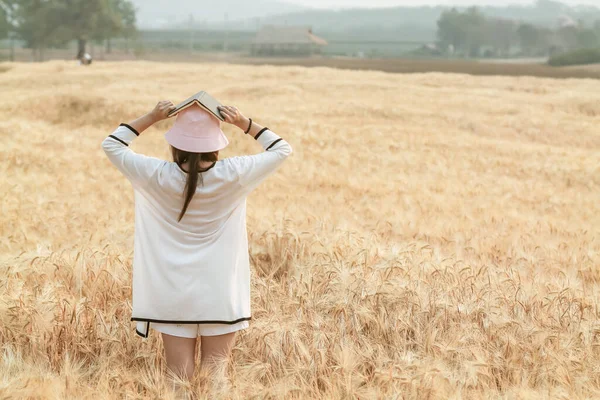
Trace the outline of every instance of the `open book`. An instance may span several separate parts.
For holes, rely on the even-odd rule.
[[[201,91],[177,105],[175,109],[168,114],[168,117],[172,117],[176,115],[181,111],[194,104],[197,104],[202,107],[221,121],[225,121],[225,120],[218,109],[218,107],[223,105],[214,98],[204,91]]]

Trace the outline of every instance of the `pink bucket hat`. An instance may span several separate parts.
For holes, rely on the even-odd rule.
[[[218,151],[223,149],[230,143],[220,127],[220,121],[215,117],[198,105],[195,104],[179,112],[172,128],[165,134],[165,138],[170,145],[180,150],[197,153],[205,153]]]

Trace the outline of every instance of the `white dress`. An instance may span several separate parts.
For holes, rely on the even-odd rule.
[[[275,171],[292,152],[291,145],[267,128],[256,138],[266,151],[256,155],[229,158],[217,161],[211,169],[202,173],[203,185],[199,185],[182,221],[177,220],[183,205],[183,193],[187,174],[175,163],[135,153],[128,146],[139,134],[130,126],[123,124],[102,142],[102,147],[110,160],[133,185],[135,200],[135,228],[132,291],[132,321],[136,321],[136,334],[148,338],[150,322],[171,323],[211,323],[233,324],[251,319],[249,255],[246,226],[246,198],[262,181]]]

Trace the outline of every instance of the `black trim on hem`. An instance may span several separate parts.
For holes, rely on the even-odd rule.
[[[143,318],[133,317],[132,316],[131,321],[135,321],[148,322],[148,325],[150,322],[161,323],[186,324],[225,324],[232,325],[244,321],[249,321],[253,317],[245,317],[232,321],[213,320],[195,321],[187,321],[167,320],[163,320]]]
[[[278,139],[271,144],[266,150],[267,151],[269,150],[275,145],[279,142],[283,140],[284,139],[280,138]]]
[[[129,146],[126,142],[119,138],[113,135],[109,135],[109,137],[118,141],[124,145],[127,146]]]
[[[136,329],[135,330],[136,333],[140,336],[144,338],[148,338],[149,337],[150,327],[150,323],[148,322],[146,327],[146,331],[147,331],[146,335],[145,335]]]
[[[265,127],[266,128],[264,128],[257,133],[258,134],[254,137],[257,141],[261,134],[263,133],[267,130],[269,129]]]
[[[131,130],[135,135],[136,133],[136,136],[139,136],[140,135],[139,132],[129,125],[124,123],[121,123],[120,126],[126,127]]]

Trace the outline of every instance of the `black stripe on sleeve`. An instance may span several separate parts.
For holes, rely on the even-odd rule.
[[[279,142],[283,140],[284,139],[280,138],[278,139],[271,144],[266,150],[267,152],[270,149]]]
[[[258,132],[256,136],[255,137],[255,138],[257,141],[261,134],[267,130],[269,129],[265,127],[266,128],[264,128]]]
[[[124,123],[121,123],[120,126],[122,126],[126,127],[132,131],[136,136],[139,136],[140,135],[139,132],[129,125]]]
[[[126,146],[128,146],[128,144],[119,138],[113,135],[109,135],[109,137],[118,141]]]

